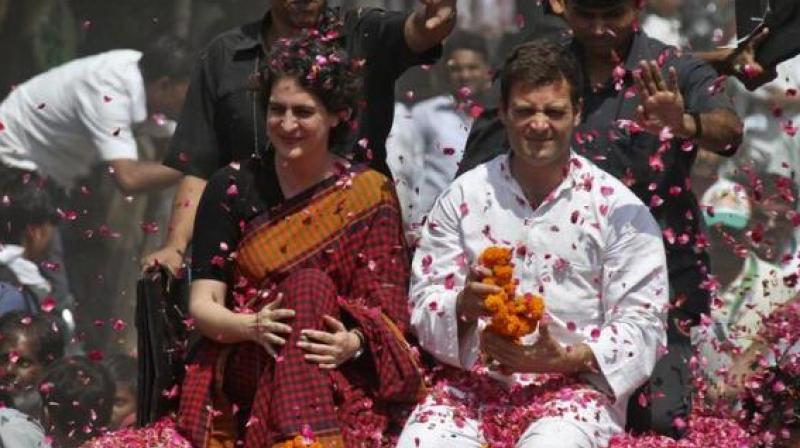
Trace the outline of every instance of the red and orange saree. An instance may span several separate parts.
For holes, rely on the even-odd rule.
[[[246,448],[273,447],[309,428],[325,446],[381,446],[381,436],[421,394],[423,376],[404,337],[410,324],[407,300],[408,264],[398,206],[391,182],[379,173],[363,168],[349,168],[344,174],[318,185],[312,193],[291,199],[245,223],[234,257],[235,285],[230,290],[227,307],[238,312],[252,312],[282,296],[281,308],[293,308],[297,315],[288,323],[294,330],[274,359],[255,343],[220,344],[204,338],[199,354],[187,367],[177,425],[196,447],[225,446],[242,439]],[[367,349],[364,355],[329,372],[303,359],[303,352],[296,346],[301,328],[325,329],[320,316],[330,314],[350,328],[358,327],[365,336]]]

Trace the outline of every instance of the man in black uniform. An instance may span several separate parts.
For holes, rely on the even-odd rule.
[[[218,169],[232,162],[244,160],[267,147],[263,112],[258,108],[252,83],[269,45],[277,39],[295,36],[305,30],[316,29],[321,38],[338,40],[354,59],[364,59],[366,106],[360,116],[358,129],[345,151],[361,147],[366,157],[372,159],[372,167],[388,175],[385,153],[385,140],[392,124],[395,81],[409,66],[434,63],[441,51],[440,43],[451,31],[455,23],[455,0],[422,0],[423,7],[409,14],[372,9],[343,12],[326,8],[326,0],[275,0],[262,20],[238,28],[218,36],[203,53],[194,71],[183,112],[164,164],[185,173],[174,199],[171,221],[163,248],[143,259],[143,268],[160,262],[176,273],[182,265],[184,253],[191,239],[195,212],[207,178]]]
[[[709,312],[712,282],[708,278],[709,262],[701,232],[701,215],[689,181],[691,167],[700,148],[729,156],[735,152],[741,139],[742,125],[721,90],[718,75],[709,65],[647,36],[636,24],[641,8],[638,0],[550,0],[553,11],[562,15],[572,32],[550,34],[573,48],[582,64],[586,80],[583,90],[583,120],[574,133],[573,150],[589,158],[605,170],[619,178],[647,205],[662,228],[668,259],[672,305],[669,322],[669,350],[656,367],[649,388],[631,400],[633,408],[646,401],[646,406],[629,413],[633,429],[653,429],[677,437],[681,432],[674,419],[688,415],[690,404],[690,375],[686,363],[691,354],[689,328],[699,322],[700,315]],[[460,168],[462,172],[507,150],[507,146],[497,136],[492,118],[475,125]]]

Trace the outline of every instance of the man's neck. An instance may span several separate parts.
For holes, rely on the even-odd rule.
[[[628,57],[631,50],[633,39],[633,35],[628,43],[616,49],[616,51],[608,54],[597,54],[584,51],[584,62],[585,72],[588,77],[592,87],[603,84],[611,78],[614,68],[620,64],[624,64]]]
[[[276,19],[274,16],[270,15],[269,20],[265,21],[262,30],[262,35],[264,40],[263,45],[268,49],[276,40],[289,38],[297,36],[301,33],[302,29]]]
[[[512,152],[510,159],[510,166],[511,174],[517,182],[531,204],[537,207],[561,184],[568,172],[569,166],[569,156],[562,163],[541,167],[531,166],[519,157],[515,157]]]

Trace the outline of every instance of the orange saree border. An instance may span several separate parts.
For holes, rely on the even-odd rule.
[[[241,273],[251,279],[266,279],[271,273],[291,268],[314,254],[327,243],[336,239],[348,226],[374,211],[376,205],[389,201],[394,201],[391,183],[382,175],[370,169],[355,174],[352,178],[344,177],[346,185],[339,182],[308,201],[306,206],[274,219],[270,219],[253,228],[244,237],[237,248],[237,264]]]

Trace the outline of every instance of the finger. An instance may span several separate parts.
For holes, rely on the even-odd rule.
[[[270,320],[283,320],[291,318],[295,316],[295,311],[290,309],[273,309],[268,312]]]
[[[273,301],[269,303],[264,307],[271,310],[272,310],[277,308],[280,304],[283,298],[283,293],[278,293],[277,298]]]
[[[638,69],[633,71],[633,78],[640,97],[643,103],[650,95],[644,82],[642,75],[643,69]]]
[[[550,336],[549,326],[548,324],[544,322],[540,322],[538,327],[539,335],[539,340],[542,341],[548,341],[552,339],[551,334]]]
[[[334,333],[347,331],[347,330],[342,322],[328,315],[324,315],[323,318],[324,323],[331,329]]]
[[[308,354],[304,355],[305,360],[321,364],[332,364],[336,362],[335,356],[330,355]]]
[[[503,290],[502,288],[496,285],[492,285],[476,282],[471,282],[467,284],[466,288],[472,293],[480,295],[485,295],[497,293]]]
[[[666,91],[667,87],[662,74],[661,70],[658,65],[656,61],[651,61],[650,64],[652,77],[655,85],[658,91]]]
[[[479,280],[492,275],[492,271],[488,267],[481,265],[476,265],[472,267],[470,274],[470,279],[477,279]]]
[[[292,332],[292,328],[289,326],[278,322],[272,321],[268,321],[263,324],[263,328],[270,332],[275,333],[280,333],[289,334]]]
[[[669,72],[669,90],[677,94],[680,93],[679,81],[677,71],[674,67],[670,67]]]
[[[426,21],[426,28],[430,30],[438,27],[447,22],[452,16],[453,12],[453,8],[448,6],[443,7],[439,6],[437,10],[435,15]]]
[[[336,341],[335,334],[323,331],[314,330],[310,329],[302,330],[301,334],[307,338],[315,341],[324,343],[329,345],[333,345]]]
[[[636,117],[637,115],[636,121],[641,124],[644,125],[644,123],[648,121],[646,113],[643,105],[639,105],[636,109]]]
[[[282,346],[286,343],[285,339],[282,338],[272,333],[262,333],[261,337],[265,340],[270,344],[278,345]]]
[[[330,370],[336,369],[338,366],[335,364],[319,364],[319,366],[321,369]]]
[[[265,340],[261,339],[260,338],[258,342],[267,353],[274,358],[276,358],[277,354],[273,347]]]
[[[310,343],[312,342],[299,341],[297,344],[298,347],[307,352],[311,354],[323,355],[328,356],[333,356],[337,353],[338,349],[335,347],[330,345],[322,344]]]
[[[649,95],[655,95],[657,92],[657,87],[655,82],[650,64],[646,61],[642,61],[641,65],[643,69],[642,72],[642,77],[646,87]]]

